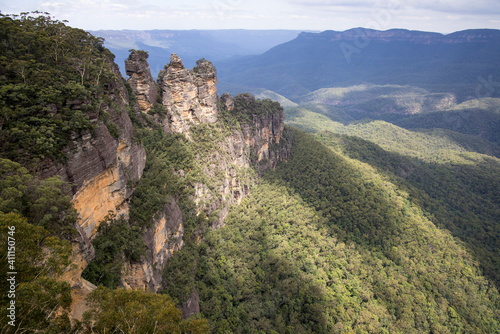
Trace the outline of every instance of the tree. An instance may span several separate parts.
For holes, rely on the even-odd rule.
[[[0,324],[2,328],[2,333],[29,332],[38,330],[48,333],[58,333],[71,327],[69,321],[68,314],[71,301],[71,289],[69,284],[57,279],[62,272],[69,264],[69,257],[71,253],[71,246],[69,242],[50,235],[43,227],[29,224],[25,218],[16,213],[0,214],[0,249],[0,286],[2,293],[0,316]],[[14,326],[8,324],[7,309],[13,300],[15,304],[15,317]],[[15,280],[15,289],[11,287],[7,278]],[[14,295],[3,293],[7,291],[14,291]],[[15,248],[8,248],[3,245],[8,245]]]
[[[22,167],[19,163],[0,158],[0,212],[4,213],[13,212],[21,214],[28,219],[29,223],[42,226],[51,234],[61,236],[65,238],[70,238],[76,233],[74,225],[77,218],[77,214],[71,202],[71,198],[68,194],[67,183],[63,181],[57,176],[41,180],[33,177],[26,168]]]
[[[85,312],[83,320],[84,333],[109,333],[113,332],[134,334],[135,333],[148,333],[152,334],[161,333],[206,333],[208,329],[207,321],[203,319],[191,319],[183,320],[181,312],[174,304],[169,295],[159,294],[154,294],[150,291],[117,289],[113,290],[103,287],[99,287],[89,295],[88,300],[90,311]]]

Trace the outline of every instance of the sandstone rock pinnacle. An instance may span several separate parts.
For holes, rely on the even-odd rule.
[[[151,74],[147,60],[148,56],[147,52],[142,51],[132,50],[128,58],[125,63],[126,74],[130,76],[130,77],[127,81],[135,93],[138,101],[139,109],[143,112],[147,112],[156,102],[158,91],[156,84]]]
[[[166,109],[171,121],[170,126],[173,132],[186,133],[193,124],[206,123],[215,123],[217,120],[217,94],[216,85],[217,81],[215,68],[212,63],[206,60],[199,60],[196,67],[189,72],[184,66],[179,56],[175,54],[172,54],[170,63],[164,71],[160,72],[158,80],[162,93],[162,102]]]

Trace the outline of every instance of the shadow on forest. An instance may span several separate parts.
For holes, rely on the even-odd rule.
[[[400,189],[408,193],[412,203],[420,207],[431,221],[439,227],[449,230],[453,236],[459,238],[478,262],[484,274],[498,286],[500,282],[500,256],[497,251],[500,246],[500,227],[498,223],[500,215],[500,166],[496,160],[487,158],[468,164],[449,164],[427,163],[421,160],[386,151],[377,145],[357,137],[332,135],[334,141],[341,139],[343,151],[350,157],[375,167],[380,174],[389,176],[391,182]],[[327,202],[331,202],[331,207],[349,207],[348,203],[360,198],[364,199],[350,209],[354,212],[344,212],[338,217],[332,216],[341,224],[336,224],[348,239],[367,245],[376,245],[385,249],[392,244],[391,238],[399,233],[397,220],[385,209],[379,212],[381,208],[389,208],[393,205],[378,191],[360,183],[359,175],[349,174],[352,168],[333,156],[337,162],[329,168],[336,170],[336,175],[311,175],[314,171],[323,169],[314,167],[325,163],[325,154],[310,149],[298,154],[308,154],[302,159],[311,163],[309,167],[304,166],[300,177],[306,180],[300,181],[288,171],[282,174],[304,199],[325,213]],[[366,223],[358,222],[353,225],[350,217],[354,214],[365,218],[373,215],[374,219]],[[343,199],[340,203],[335,197],[339,187]],[[342,192],[343,186],[349,189],[348,195]],[[379,214],[383,217],[382,222],[376,218]],[[312,180],[322,183],[319,187]],[[292,167],[284,165],[284,169]],[[323,136],[322,140],[328,142]],[[363,213],[368,205],[367,211]]]

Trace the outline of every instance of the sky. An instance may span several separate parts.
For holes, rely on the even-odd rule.
[[[49,12],[56,20],[69,20],[69,25],[87,30],[122,29],[140,30],[163,29],[183,30],[188,29],[263,29],[328,30],[342,31],[356,27],[362,27],[383,30],[396,28],[447,33],[468,29],[485,28],[500,29],[500,0],[494,0],[304,0],[120,0],[0,0],[0,9],[3,14],[9,14],[37,10]]]

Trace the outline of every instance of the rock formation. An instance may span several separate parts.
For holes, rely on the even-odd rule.
[[[171,132],[183,134],[190,140],[197,141],[197,135],[190,130],[195,125],[209,126],[200,131],[208,133],[214,131],[215,148],[207,154],[198,154],[196,159],[211,183],[195,182],[193,200],[197,206],[198,214],[203,212],[209,217],[215,212],[219,214],[212,228],[222,226],[232,204],[238,203],[248,194],[255,179],[251,166],[256,165],[259,171],[275,166],[277,162],[288,159],[289,145],[280,145],[284,128],[284,111],[279,105],[274,112],[261,112],[257,114],[251,111],[256,108],[256,99],[247,93],[236,97],[243,109],[235,111],[235,99],[228,94],[223,94],[220,100],[217,95],[216,84],[217,80],[215,67],[208,60],[200,60],[192,70],[187,70],[180,59],[176,54],[172,54],[171,61],[160,74],[158,78],[162,96],[162,103],[167,112],[168,126]],[[183,246],[183,226],[182,213],[173,198],[171,203],[160,212],[152,227],[147,230],[144,239],[149,251],[147,263],[132,265],[123,272],[123,285],[134,288],[149,288],[154,292],[161,286],[161,273],[172,253]],[[248,120],[240,122],[240,127],[234,128],[223,139],[218,136],[224,127],[216,122],[221,111],[219,104],[229,112],[240,112],[248,114]],[[189,303],[185,305],[185,314],[191,314],[196,308],[196,290]],[[184,176],[184,171],[179,171],[180,176]],[[138,274],[142,267],[144,272]]]
[[[217,120],[217,99],[216,84],[217,80],[215,67],[208,61],[204,60],[198,61],[198,66],[189,71],[184,66],[182,61],[176,54],[172,54],[171,61],[159,75],[159,83],[162,93],[162,103],[166,107],[168,115],[170,119],[170,127],[173,132],[182,133],[186,133],[193,124],[206,123],[215,123]]]
[[[277,107],[278,111],[273,113],[264,111],[258,114],[245,110],[245,108],[251,109],[255,102],[255,97],[249,94],[240,94],[235,97],[244,103],[240,103],[244,109],[240,111],[250,115],[252,121],[241,124],[241,129],[246,145],[251,148],[256,156],[259,167],[262,170],[275,167],[278,162],[288,160],[290,148],[289,145],[278,145],[283,136],[285,115],[282,107]],[[234,110],[234,99],[228,94],[224,94],[221,99],[228,110]]]
[[[240,202],[248,193],[257,176],[252,166],[257,166],[257,172],[273,167],[279,161],[288,159],[290,145],[283,143],[284,113],[280,107],[273,106],[272,111],[255,112],[256,99],[249,95],[240,95],[234,98],[225,93],[219,100],[216,88],[217,79],[215,67],[207,60],[199,60],[196,67],[188,71],[178,56],[173,53],[170,63],[159,77],[162,106],[166,111],[166,117],[160,122],[164,131],[182,134],[194,143],[197,137],[207,135],[213,138],[210,149],[196,155],[196,162],[205,175],[195,182],[192,198],[197,207],[197,213],[215,217],[212,227],[216,228],[222,225],[231,205]],[[128,217],[128,200],[145,167],[146,153],[142,145],[132,141],[134,129],[128,114],[129,98],[125,85],[118,79],[107,88],[110,103],[100,107],[119,130],[112,135],[107,126],[97,115],[91,121],[94,125],[94,132],[74,136],[66,149],[67,160],[66,164],[48,163],[41,172],[42,177],[58,175],[73,185],[72,190],[73,201],[80,218],[76,227],[80,235],[80,241],[73,244],[72,264],[63,275],[63,279],[71,283],[73,300],[72,317],[79,320],[86,309],[85,298],[95,287],[80,276],[95,254],[90,240],[95,237],[99,224],[111,212]],[[143,239],[148,249],[147,256],[139,263],[123,262],[121,285],[127,288],[149,289],[154,292],[169,282],[162,282],[162,273],[171,254],[183,247],[184,226],[181,210],[174,195],[167,205],[156,214],[151,226],[144,231]],[[157,103],[157,85],[151,77],[145,53],[133,51],[126,63],[130,86],[137,97],[136,112],[146,112]],[[243,113],[246,117],[231,127],[217,121],[222,112]],[[192,295],[182,308],[185,317],[199,311],[199,297],[194,289]],[[86,101],[74,101],[73,108],[78,108]],[[116,77],[120,78],[117,66],[113,65]],[[178,170],[180,177],[186,177],[185,171]]]
[[[76,227],[81,239],[73,243],[72,265],[64,272],[63,279],[71,283],[73,300],[72,311],[72,316],[79,320],[86,309],[85,296],[96,287],[81,277],[82,272],[94,256],[94,250],[90,241],[94,236],[100,223],[110,211],[116,214],[128,215],[128,206],[127,202],[133,191],[132,185],[140,180],[146,161],[146,154],[143,146],[132,141],[133,129],[132,123],[126,111],[129,99],[127,91],[121,79],[117,79],[107,87],[108,95],[112,103],[102,106],[102,111],[107,113],[119,130],[118,138],[112,136],[105,123],[96,116],[91,121],[95,127],[94,134],[86,133],[80,136],[75,135],[65,150],[67,160],[66,164],[52,163],[46,164],[40,174],[41,178],[56,175],[60,175],[62,179],[69,182],[73,185],[72,190],[73,202],[80,219]],[[116,65],[112,64],[114,72],[117,78],[122,78]],[[78,108],[86,101],[73,101],[73,108]]]
[[[148,56],[147,52],[133,50],[125,62],[125,66],[126,74],[130,76],[130,77],[127,81],[135,93],[140,110],[145,113],[152,107],[153,107],[156,102],[158,94],[158,90],[150,70],[147,60]]]

